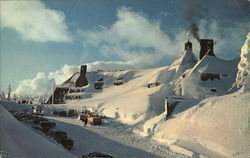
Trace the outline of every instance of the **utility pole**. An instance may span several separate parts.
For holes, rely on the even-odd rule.
[[[8,92],[8,96],[7,100],[10,101],[11,97],[11,85],[9,83]]]

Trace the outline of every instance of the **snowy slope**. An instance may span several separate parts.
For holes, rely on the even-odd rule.
[[[199,100],[192,99],[177,106],[170,118],[165,122],[165,115],[160,115],[145,122],[144,127],[143,135],[153,135],[153,138],[159,141],[169,144],[171,149],[180,151],[188,154],[191,156],[204,155],[208,157],[237,157],[244,158],[250,156],[250,115],[250,98],[249,83],[250,79],[248,74],[249,70],[249,51],[249,44],[250,34],[248,34],[247,39],[242,48],[241,56],[241,60],[238,66],[238,71],[236,83],[237,86],[244,86],[238,91],[229,95],[210,97],[200,102]],[[186,78],[190,79],[192,75],[198,77],[196,73],[200,71],[208,73],[228,74],[233,75],[235,70],[231,68],[236,64],[237,59],[230,61],[225,61],[218,59],[215,57],[206,57],[199,61],[195,67],[185,73],[190,74]],[[199,86],[202,86],[202,80],[189,85],[191,96],[196,96],[193,94],[200,94]],[[219,81],[216,82],[221,84],[217,87],[223,86],[227,88],[226,83]],[[187,81],[178,79],[180,86]],[[208,84],[203,84],[203,86],[211,86]],[[222,63],[225,67],[221,67]]]
[[[87,72],[87,78],[90,84],[86,89],[86,93],[84,95],[84,99],[80,100],[69,101],[66,106],[80,110],[84,107],[91,108],[93,110],[98,110],[103,114],[110,117],[116,118],[125,123],[130,124],[135,124],[143,121],[160,114],[165,111],[164,104],[164,97],[168,94],[173,94],[173,85],[170,83],[178,78],[179,78],[182,73],[188,69],[192,68],[196,64],[196,59],[191,51],[186,51],[170,66],[151,69],[139,70],[126,70],[122,71],[100,72]],[[95,90],[93,86],[95,81],[101,78],[105,79],[104,80],[104,90]],[[124,84],[119,86],[114,86],[113,82],[117,80],[115,79],[123,77]],[[148,84],[157,82],[161,83],[159,86],[148,88]]]
[[[94,74],[88,73],[87,76],[88,80],[91,82],[95,81],[102,77],[104,78],[104,90],[95,90],[91,84],[86,90],[85,99],[71,101],[66,104],[70,107],[74,107],[80,110],[85,106],[94,110],[100,111],[105,115],[115,118],[119,119],[124,122],[131,124],[139,122],[146,118],[149,110],[152,114],[149,115],[158,115],[164,111],[163,99],[155,100],[164,97],[167,92],[166,87],[169,75],[161,76],[161,72],[169,71],[168,67],[160,67],[162,68],[144,70],[134,71],[129,70],[125,71],[111,72],[101,72]],[[118,77],[123,77],[124,84],[119,86],[114,86],[113,83]],[[148,88],[147,84],[157,82],[163,83],[157,87]],[[155,99],[154,103],[151,101]]]
[[[68,151],[44,138],[44,137],[37,133],[36,133],[18,121],[1,105],[0,106],[0,147],[1,155],[4,157],[59,157],[64,158],[75,157],[75,156],[68,152]],[[4,106],[8,106],[6,101]]]
[[[211,97],[202,101],[198,104],[189,109],[178,114],[166,121],[162,121],[162,120],[157,123],[160,125],[155,128],[154,138],[160,141],[165,142],[171,145],[175,144],[176,145],[181,146],[194,152],[204,155],[212,157],[245,157],[250,155],[250,132],[248,128],[248,112],[250,105],[250,93],[237,92],[233,94],[217,97]]]

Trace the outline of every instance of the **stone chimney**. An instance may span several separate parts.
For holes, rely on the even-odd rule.
[[[76,81],[75,83],[75,87],[82,87],[88,85],[88,83],[87,79],[85,75],[86,75],[87,67],[87,65],[82,65],[80,69],[80,75]]]
[[[201,60],[205,55],[212,56],[216,56],[214,55],[214,51],[213,49],[214,43],[212,39],[201,39],[199,40],[200,42],[200,55],[199,59]]]
[[[84,75],[85,76],[87,69],[87,65],[81,65],[80,74],[80,75]]]

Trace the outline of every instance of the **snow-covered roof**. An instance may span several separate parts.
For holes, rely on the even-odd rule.
[[[81,96],[85,93],[83,92],[78,92],[74,93],[68,93],[67,96]]]
[[[214,56],[206,56],[201,60],[199,61],[193,69],[192,72],[208,73],[215,74],[219,74],[221,75],[226,74],[230,75],[235,73],[236,72],[232,70],[236,70],[238,62],[239,62],[239,58],[238,58],[231,60],[226,60],[220,59]]]
[[[77,71],[76,73],[72,75],[69,79],[62,83],[59,87],[69,87],[67,88],[71,87],[74,87],[75,83],[79,77],[80,75],[79,71],[78,73]]]

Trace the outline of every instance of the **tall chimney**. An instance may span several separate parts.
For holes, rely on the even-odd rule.
[[[76,87],[80,87],[88,85],[88,83],[87,79],[85,75],[86,75],[87,67],[87,65],[82,65],[80,69],[80,75],[76,81],[75,84]]]
[[[87,66],[88,65],[81,65],[80,75],[81,73],[81,75],[85,75],[86,74]]]
[[[214,46],[213,41],[212,39],[201,39],[199,40],[200,42],[200,55],[199,59],[201,60],[205,55],[212,56],[216,56],[214,55],[213,46]]]

